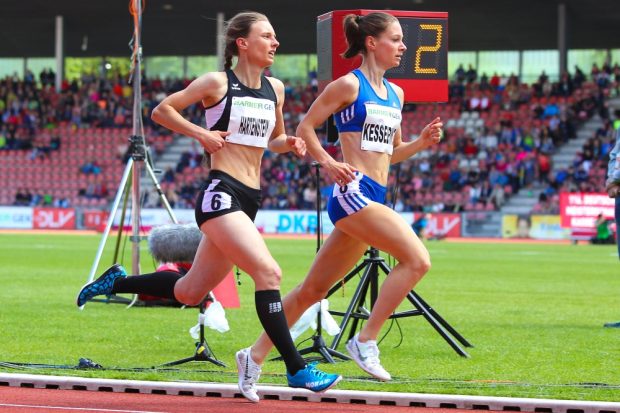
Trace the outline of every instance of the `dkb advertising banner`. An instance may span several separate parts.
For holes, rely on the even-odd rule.
[[[315,234],[317,230],[318,220],[316,211],[298,210],[293,211],[289,210],[259,210],[255,220],[255,224],[260,232],[270,234]],[[323,211],[321,215],[321,226],[322,233],[327,234],[331,233],[334,227],[330,220],[326,211]]]

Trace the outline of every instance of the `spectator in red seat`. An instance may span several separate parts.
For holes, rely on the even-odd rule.
[[[549,174],[551,171],[551,159],[547,153],[542,151],[537,153],[538,173],[538,180],[541,182],[549,182]]]
[[[490,86],[495,90],[496,90],[499,88],[500,82],[500,78],[496,71],[491,78],[489,82]]]

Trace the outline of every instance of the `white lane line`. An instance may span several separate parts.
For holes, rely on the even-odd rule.
[[[71,410],[84,411],[106,412],[129,413],[166,413],[159,411],[160,412],[149,411],[127,410],[104,409],[96,408],[90,408],[68,407],[58,406],[36,405],[12,404],[8,404],[0,403],[0,407],[16,407],[21,408],[44,409]]]

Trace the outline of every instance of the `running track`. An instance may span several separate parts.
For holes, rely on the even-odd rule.
[[[315,413],[333,412],[346,413],[465,413],[483,412],[474,410],[422,408],[388,406],[322,403],[295,401],[262,400],[257,405],[242,399],[211,397],[179,396],[132,393],[117,393],[94,391],[56,390],[13,387],[0,387],[0,413],[20,413],[30,412],[37,413],[97,412],[106,413],[189,413],[198,412],[220,413],[218,412],[233,413],[258,412],[271,413]],[[490,413],[487,409],[483,413]]]

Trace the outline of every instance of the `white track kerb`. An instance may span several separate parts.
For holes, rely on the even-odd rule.
[[[355,404],[384,405],[441,408],[456,408],[460,409],[558,413],[620,413],[620,403],[608,402],[496,397],[407,393],[342,390],[332,390],[319,394],[310,391],[277,386],[266,386],[258,385],[258,392],[261,399]],[[180,395],[205,397],[242,398],[236,384],[207,383],[164,382],[129,380],[119,380],[57,376],[0,373],[0,386],[39,388],[71,390],[81,390],[132,393]]]

